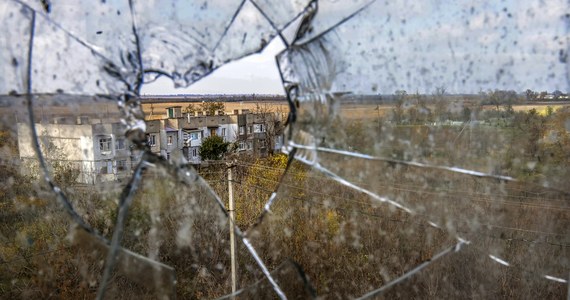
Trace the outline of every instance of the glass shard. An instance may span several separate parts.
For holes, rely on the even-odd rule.
[[[24,94],[27,89],[27,75],[29,46],[31,34],[32,22],[32,12],[21,5],[9,2],[4,2],[0,4],[0,16],[2,27],[5,31],[0,38],[0,44],[3,48],[0,57],[0,69],[3,77],[0,83],[0,95],[15,94]]]

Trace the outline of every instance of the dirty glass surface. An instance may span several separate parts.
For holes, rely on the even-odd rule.
[[[100,1],[94,2],[1,0],[0,5],[0,46],[1,171],[0,293],[12,298],[85,297],[110,298],[445,298],[562,298],[567,296],[570,267],[570,184],[569,15],[566,1],[442,2],[326,1]],[[286,48],[276,58],[290,108],[282,156],[232,161],[234,178],[228,181],[226,161],[195,169],[179,152],[167,159],[152,153],[145,132],[147,127],[138,96],[141,86],[159,75],[171,78],[177,86],[188,86],[228,62],[262,50],[274,38],[282,38]],[[229,232],[237,235],[237,290],[232,294]],[[227,181],[234,183],[236,220],[229,219]]]

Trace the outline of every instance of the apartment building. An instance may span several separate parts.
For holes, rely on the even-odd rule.
[[[238,115],[238,135],[237,140],[239,152],[252,152],[254,155],[265,156],[276,150],[281,149],[283,142],[283,124],[282,124],[284,117],[277,113],[268,112],[262,113],[248,113]]]
[[[248,110],[234,111],[232,115],[218,110],[214,115],[199,111],[191,112],[182,112],[181,106],[167,107],[163,119],[147,120],[147,140],[152,152],[169,159],[174,151],[180,151],[190,163],[199,164],[201,160],[199,150],[203,139],[213,135],[223,137],[224,141],[234,143],[239,153],[264,156],[273,151],[281,148],[283,141],[283,126],[282,121],[284,117],[276,113],[252,113]]]
[[[42,153],[49,165],[65,164],[71,168],[78,171],[77,182],[87,184],[118,180],[126,177],[130,174],[133,163],[137,160],[137,154],[132,149],[128,141],[124,136],[125,126],[119,122],[109,123],[82,123],[88,121],[97,122],[86,118],[79,119],[75,124],[63,123],[50,123],[46,124],[36,123],[35,127],[39,138]],[[38,172],[37,159],[31,137],[29,123],[18,123],[17,127],[18,133],[18,145],[20,157],[28,172]]]
[[[281,148],[283,141],[282,115],[274,113],[253,113],[246,109],[230,112],[216,111],[214,115],[203,112],[184,113],[179,105],[166,108],[162,117],[146,121],[146,137],[150,151],[167,159],[172,159],[177,152],[193,164],[201,164],[199,150],[203,140],[213,135],[220,136],[227,142],[232,143],[232,147],[240,154],[264,156]],[[103,117],[85,114],[78,117],[73,115],[59,116],[52,115],[39,121],[35,125],[41,144],[42,153],[49,163],[63,163],[78,171],[77,182],[87,184],[114,181],[127,178],[140,158],[140,151],[136,150],[124,136],[126,129],[116,114],[107,114]],[[29,172],[39,173],[36,157],[28,123],[17,123],[19,155]]]

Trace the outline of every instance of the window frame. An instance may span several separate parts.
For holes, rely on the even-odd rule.
[[[112,151],[112,147],[113,145],[112,140],[113,140],[111,136],[99,136],[98,139],[99,149],[101,153],[108,153]]]
[[[125,139],[123,138],[118,138],[117,140],[116,138],[115,146],[115,150],[124,150],[126,147],[125,143]]]
[[[156,134],[148,134],[147,137],[147,144],[152,147],[152,146],[156,146]]]
[[[199,140],[201,135],[200,132],[190,132],[189,135],[189,139],[192,140]]]
[[[116,167],[117,171],[126,171],[127,169],[127,161],[126,159],[124,160],[116,160]]]

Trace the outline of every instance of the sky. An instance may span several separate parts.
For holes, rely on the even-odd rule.
[[[280,38],[276,37],[265,47],[261,53],[256,53],[235,61],[225,64],[210,74],[187,88],[175,88],[173,83],[169,78],[162,76],[155,81],[142,87],[141,94],[146,95],[194,94],[275,94],[284,95],[284,91],[282,85],[278,69],[275,60],[275,56],[280,52],[286,48]]]

